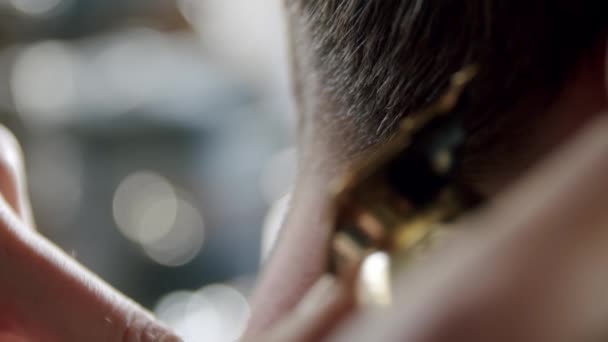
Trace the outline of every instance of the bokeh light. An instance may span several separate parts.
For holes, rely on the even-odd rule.
[[[61,6],[65,0],[9,0],[12,6],[17,10],[26,15],[36,16],[46,15],[61,7]]]
[[[177,267],[188,263],[194,259],[202,249],[205,239],[205,227],[203,218],[199,210],[186,201],[179,199],[178,204],[176,219],[169,232],[160,239],[156,241],[143,245],[146,254],[153,260],[162,265]]]
[[[125,178],[118,187],[115,193],[113,203],[113,212],[115,220],[121,232],[132,241],[138,243],[146,245],[158,241],[170,232],[176,220],[178,207],[178,199],[174,188],[168,180],[160,175],[150,171],[141,171],[132,174]]]
[[[181,266],[191,261],[200,251],[204,242],[204,221],[200,211],[186,201],[178,197],[176,189],[165,177],[151,171],[139,171],[128,176],[119,185],[114,195],[113,206],[114,219],[121,233],[133,242],[142,246],[146,254],[153,260],[160,264],[167,266]]]
[[[175,330],[177,334],[187,342],[196,341],[233,342],[238,340],[243,334],[250,315],[250,309],[247,301],[243,295],[233,287],[218,284],[205,287],[196,292],[178,291],[169,294],[161,299],[154,310],[157,317],[171,328]]]
[[[63,120],[72,113],[70,108],[74,103],[77,97],[75,79],[78,61],[77,57],[66,43],[55,41],[48,41],[35,44],[23,50],[15,62],[10,80],[14,103],[19,113],[29,122],[35,122],[40,121],[53,123]]]
[[[0,116],[23,145],[33,207],[39,231],[113,286],[151,310],[163,294],[225,281],[248,296],[259,268],[260,242],[270,251],[279,232],[288,203],[287,194],[292,189],[295,170],[293,130],[295,117],[290,110],[287,60],[280,0],[87,0],[5,0],[0,6],[5,21],[1,29],[4,38],[0,47]],[[192,313],[179,319],[184,335],[209,337],[189,340],[232,341],[244,323],[233,329],[235,319],[247,314],[245,299],[232,289],[222,287],[186,293],[188,304],[173,310]],[[224,325],[222,316],[234,317],[226,329],[236,334],[229,336],[213,327]],[[273,206],[264,224],[264,237],[260,232],[268,207]],[[219,304],[226,295],[234,304]]]
[[[218,61],[225,65],[262,91],[268,92],[274,100],[283,101],[289,97],[288,73],[286,39],[284,32],[284,24],[281,0],[179,0],[178,4],[182,13],[196,31],[203,46],[210,51]]]

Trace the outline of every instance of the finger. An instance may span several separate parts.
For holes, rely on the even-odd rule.
[[[332,326],[341,320],[347,312],[351,310],[353,305],[352,298],[352,290],[344,284],[340,282],[332,276],[328,275],[322,277],[303,298],[293,311],[286,318],[281,320],[269,331],[261,336],[248,341],[265,342],[280,342],[287,341],[296,342],[317,341],[323,336],[325,336]]]
[[[30,341],[61,341],[69,342],[92,341],[125,342],[178,341],[179,339],[158,323],[143,309],[117,292],[66,255],[58,248],[31,230],[23,229],[23,224],[4,203],[0,203],[0,308],[12,321],[13,331],[23,332]]]
[[[252,301],[252,318],[248,326],[247,336],[257,335],[266,330],[287,313],[299,302],[302,297],[323,274],[328,263],[327,247],[330,241],[331,233],[331,204],[329,200],[330,196],[319,191],[311,191],[311,189],[325,189],[332,177],[318,176],[319,172],[313,172],[315,176],[303,181],[302,185],[297,185],[294,191],[290,211],[286,218],[279,240],[263,270]]]
[[[608,331],[608,297],[604,294],[608,284],[608,211],[608,120],[604,117],[594,122],[579,139],[535,171],[512,191],[498,200],[481,215],[466,222],[472,226],[467,235],[449,245],[429,263],[402,275],[396,306],[381,315],[359,317],[342,327],[332,336],[332,340],[345,341],[577,341],[596,340]]]
[[[26,224],[27,227],[33,227],[33,222],[30,203],[27,188],[22,153],[19,144],[13,134],[0,124],[0,193],[6,200],[11,207]]]

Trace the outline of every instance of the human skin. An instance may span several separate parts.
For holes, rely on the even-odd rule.
[[[33,227],[20,148],[14,137],[0,125],[0,205],[0,340],[12,342],[46,341],[53,342],[87,341],[134,342],[158,342],[180,341],[170,331],[155,321],[149,313],[113,289],[39,234]]]
[[[584,311],[582,307],[602,311],[608,308],[602,301],[595,303],[568,293],[578,294],[585,288],[594,288],[593,296],[606,297],[601,289],[605,278],[589,276],[595,271],[601,276],[608,256],[600,252],[608,249],[608,236],[603,238],[600,226],[607,227],[602,211],[591,204],[608,203],[605,188],[608,183],[606,165],[608,131],[605,118],[608,107],[606,42],[602,40],[592,54],[583,57],[563,85],[559,95],[552,105],[539,115],[546,119],[525,141],[531,151],[517,151],[524,156],[513,160],[508,170],[498,170],[488,178],[476,180],[480,191],[493,197],[488,206],[474,215],[484,218],[466,221],[466,231],[479,232],[483,239],[467,233],[451,248],[451,252],[419,270],[408,274],[396,289],[397,295],[411,293],[389,315],[391,319],[378,318],[373,314],[360,313],[335,332],[332,338],[341,341],[400,341],[509,340],[504,333],[510,328],[507,318],[520,317],[517,340],[544,341],[593,333],[591,313],[588,321],[573,316]],[[329,196],[324,190],[334,175],[318,172],[308,167],[317,163],[309,160],[301,168],[293,195],[292,207],[283,229],[283,233],[260,280],[253,304],[253,313],[248,336],[270,336],[278,329],[284,337],[288,332],[273,324],[283,319],[325,271],[328,244],[331,232],[330,216],[327,210]],[[560,322],[574,322],[556,327],[548,322],[533,318],[546,312],[531,309],[535,304],[557,310]],[[499,290],[486,292],[466,289],[479,289],[477,282],[501,279],[504,286]],[[550,284],[545,296],[530,297],[527,287],[542,281]],[[299,106],[300,115],[308,115],[325,107],[310,103]],[[314,147],[322,139],[313,132],[304,132],[304,143]],[[565,149],[545,165],[530,173],[529,168],[550,156],[559,148]],[[437,275],[459,263],[458,272],[447,272],[453,278],[442,278],[445,283],[435,284]],[[519,241],[537,239],[538,244],[517,244],[506,238],[511,231]],[[549,228],[574,234],[576,229],[590,233],[575,236],[554,234]],[[551,260],[573,261],[563,268],[554,268]],[[533,261],[545,258],[547,270],[539,269]],[[581,279],[557,287],[555,279]],[[505,252],[503,256],[488,256],[494,253],[486,245]],[[316,148],[316,157],[323,159],[324,148]],[[299,341],[298,333],[294,327],[290,340]],[[486,327],[485,335],[475,333],[481,325]],[[331,165],[327,169],[340,170],[343,165]],[[469,250],[485,250],[471,257]],[[525,325],[533,323],[536,329],[523,329]],[[557,292],[569,300],[557,300]],[[501,303],[494,307],[478,303]],[[588,246],[585,257],[580,246]],[[556,339],[537,339],[539,336],[549,336]],[[573,225],[572,217],[578,218],[579,224]],[[511,304],[507,299],[522,300]],[[435,298],[450,298],[443,302]],[[544,190],[561,189],[552,193]]]
[[[514,170],[480,182],[487,193],[503,193],[475,218],[465,223],[467,230],[479,234],[466,234],[432,258],[431,262],[406,273],[397,290],[400,303],[386,320],[373,313],[360,313],[335,329],[326,327],[334,317],[326,312],[337,312],[346,303],[340,300],[344,288],[310,299],[313,304],[303,305],[320,311],[299,317],[280,334],[280,340],[306,340],[311,332],[300,327],[320,317],[328,317],[321,326],[323,336],[340,341],[396,340],[431,341],[479,340],[576,341],[601,334],[608,312],[605,292],[608,282],[604,266],[608,260],[608,218],[603,204],[608,203],[608,124],[603,113],[608,109],[605,46],[603,42],[600,57],[582,61],[576,73],[567,81],[559,98],[544,114],[550,119],[528,143],[546,146],[548,150],[574,139],[565,150],[529,175],[521,164],[513,163]],[[176,337],[133,302],[116,292],[37,233],[32,226],[19,148],[14,139],[6,130],[0,132],[0,323],[0,338],[29,341],[177,341]],[[262,278],[255,300],[250,336],[271,330],[273,323],[287,314],[325,271],[326,247],[331,231],[326,185],[343,165],[329,165],[330,172],[316,168],[317,163],[313,159],[300,168],[290,215],[281,238]],[[304,132],[303,142],[320,141],[314,131]],[[528,174],[512,188],[513,175]],[[317,149],[316,158],[323,158],[323,149]],[[315,301],[337,305],[316,306]]]

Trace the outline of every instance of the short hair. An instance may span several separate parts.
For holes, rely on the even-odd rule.
[[[471,86],[471,111],[464,120],[472,145],[486,145],[511,119],[506,114],[524,101],[533,99],[537,109],[553,100],[565,78],[582,55],[606,32],[608,1],[601,0],[293,0],[286,0],[297,72],[301,78],[315,77],[318,87],[312,92],[331,108],[329,116],[315,118],[331,129],[335,138],[350,145],[342,148],[349,157],[387,139],[400,119],[437,99],[444,90],[451,75],[467,64],[477,64],[481,72]],[[534,121],[535,113],[528,112],[523,120]]]

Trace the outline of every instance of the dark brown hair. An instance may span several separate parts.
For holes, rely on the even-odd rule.
[[[290,17],[295,67],[301,83],[296,91],[302,104],[314,97],[330,110],[314,119],[322,123],[318,129],[328,127],[335,139],[345,142],[346,155],[355,154],[387,138],[398,120],[436,99],[443,90],[451,74],[470,63],[477,63],[481,71],[471,90],[473,109],[465,121],[472,140],[484,145],[504,123],[504,114],[534,94],[538,105],[552,100],[566,76],[577,60],[607,29],[608,1],[603,0],[286,0]],[[307,89],[306,78],[315,78],[316,89]]]

